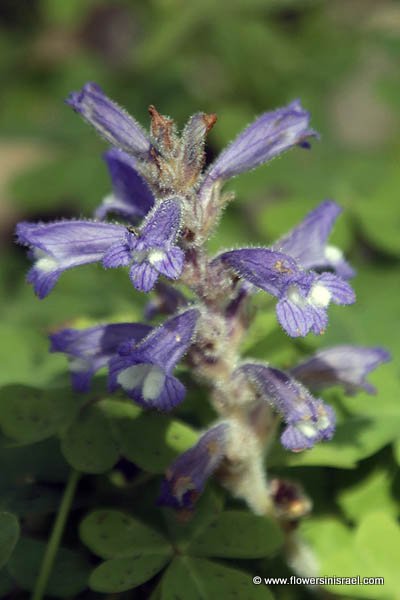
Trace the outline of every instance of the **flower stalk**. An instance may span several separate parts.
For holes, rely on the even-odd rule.
[[[42,600],[45,596],[49,578],[51,574],[68,517],[73,501],[75,493],[80,477],[80,473],[71,468],[69,475],[61,502],[57,514],[46,548],[41,565],[39,573],[32,596],[32,600]]]

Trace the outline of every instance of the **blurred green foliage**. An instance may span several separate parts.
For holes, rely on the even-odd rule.
[[[268,520],[259,521],[227,498],[206,493],[192,522],[180,524],[154,506],[160,477],[170,460],[196,440],[196,428],[207,423],[210,413],[204,406],[205,392],[193,392],[173,418],[147,414],[121,399],[104,398],[100,383],[90,397],[76,398],[69,389],[64,358],[48,354],[46,334],[58,326],[140,318],[144,301],[121,272],[86,266],[64,275],[53,293],[40,303],[23,280],[28,264],[21,249],[12,246],[13,227],[18,220],[90,215],[110,187],[101,155],[106,146],[63,103],[64,96],[93,79],[145,125],[149,103],[182,123],[198,109],[219,114],[208,149],[210,159],[257,114],[300,96],[322,138],[309,153],[297,150],[228,184],[237,193],[210,245],[211,251],[244,243],[267,243],[286,231],[325,196],[335,198],[345,209],[333,237],[359,271],[354,283],[359,301],[351,308],[334,307],[327,335],[290,344],[267,310],[259,312],[243,348],[245,353],[285,368],[317,346],[344,343],[387,346],[394,359],[370,378],[379,390],[376,399],[363,393],[349,399],[336,389],[329,396],[340,418],[334,441],[296,456],[275,445],[270,458],[272,474],[300,480],[314,503],[314,513],[300,525],[300,531],[313,547],[324,575],[385,577],[385,586],[329,587],[334,597],[394,600],[399,597],[400,406],[399,402],[400,314],[399,104],[400,4],[390,0],[232,0],[228,2],[169,0],[67,0],[3,0],[0,7],[0,164],[1,267],[0,426],[0,565],[0,597],[24,598],[32,588],[70,464],[86,474],[74,502],[72,518],[48,588],[54,597],[98,598],[100,592],[118,592],[118,598],[235,598],[273,598],[291,600],[314,597],[302,587],[251,586],[250,573],[266,576],[288,575],[282,559],[259,560],[278,551],[283,541]],[[87,508],[111,506],[102,521]],[[269,309],[268,299],[256,298],[261,308]],[[164,568],[164,577],[144,583]],[[22,538],[16,520],[12,513],[20,517]],[[106,559],[99,566],[94,556]]]

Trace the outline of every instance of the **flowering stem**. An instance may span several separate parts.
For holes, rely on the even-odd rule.
[[[49,578],[51,573],[58,549],[68,515],[80,476],[80,472],[71,469],[59,509],[46,549],[42,562],[32,598],[32,600],[41,600],[44,596]]]

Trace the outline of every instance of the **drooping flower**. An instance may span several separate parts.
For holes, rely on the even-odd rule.
[[[94,83],[87,83],[79,92],[72,92],[66,100],[67,105],[68,104],[96,129],[98,133],[114,146],[117,147],[142,160],[146,160],[149,156],[151,145],[150,138],[137,121],[132,118],[127,112],[106,96],[100,87]]]
[[[202,492],[208,479],[222,463],[224,457],[229,426],[227,423],[221,423],[207,430],[195,445],[178,457],[168,469],[162,484],[158,503],[178,509],[193,509],[195,501]]]
[[[305,269],[313,269],[332,268],[340,276],[345,279],[352,277],[355,273],[351,266],[346,262],[340,249],[327,244],[328,237],[338,216],[342,210],[338,204],[330,200],[326,200],[308,214],[301,223],[275,243],[271,249],[281,252],[293,258]]]
[[[306,388],[297,380],[283,371],[256,363],[245,363],[237,369],[237,374],[244,374],[255,387],[259,393],[282,417],[287,425],[281,435],[281,442],[284,447],[295,452],[311,448],[319,441],[332,439],[336,421],[333,409],[321,400],[314,398]]]
[[[81,265],[101,261],[106,268],[130,265],[130,278],[136,288],[146,292],[152,289],[160,274],[175,280],[180,276],[183,266],[184,252],[174,244],[180,228],[180,206],[178,198],[171,198],[161,202],[149,213],[138,231],[122,225],[93,221],[76,220],[47,223],[36,223],[22,222],[17,225],[17,242],[29,246],[35,262],[28,274],[28,282],[32,283],[39,298],[43,298],[49,294],[63,271]]]
[[[62,272],[68,269],[85,264],[101,261],[107,249],[124,236],[126,229],[123,225],[80,220],[64,221],[49,223],[36,223],[22,222],[18,224],[16,230],[18,243],[30,247],[32,256],[35,262],[28,274],[27,281],[32,284],[36,293],[41,300],[50,293]]]
[[[83,329],[74,329],[70,328],[62,330],[50,335],[50,352],[63,352],[68,356],[73,388],[77,391],[84,392],[89,390],[92,377],[98,370],[107,365],[111,357],[115,355],[119,346],[125,341],[138,342],[152,330],[150,326],[138,323],[118,323],[102,325]]]
[[[353,303],[355,299],[354,292],[348,283],[332,273],[327,272],[320,274],[310,271],[304,271],[293,258],[285,254],[265,248],[245,248],[226,252],[219,255],[214,261],[221,261],[229,265],[235,273],[255,286],[264,290],[278,298],[277,309],[277,317],[284,330],[292,337],[304,336],[311,331],[315,334],[322,334],[326,328],[328,320],[327,313],[327,308],[331,302],[344,305]]]
[[[163,275],[171,279],[177,279],[182,271],[184,259],[184,251],[175,244],[180,227],[180,207],[179,198],[175,197],[161,202],[149,213],[138,231],[128,228],[122,238],[107,250],[103,259],[103,264],[106,268],[110,268],[130,265],[130,277],[133,284],[138,290],[147,292],[152,289],[159,276]]]
[[[138,343],[130,343],[120,346],[119,355],[110,360],[110,389],[115,389],[120,385],[132,399],[147,408],[157,408],[164,411],[170,410],[182,401],[185,395],[185,387],[172,373],[175,367],[192,342],[199,313],[198,309],[190,309],[167,320]]]
[[[320,350],[290,370],[293,376],[310,388],[317,390],[336,385],[342,385],[348,394],[352,394],[361,389],[371,394],[376,393],[376,388],[366,380],[366,376],[381,364],[390,360],[390,354],[381,347],[369,347],[346,345],[341,345]]]
[[[225,180],[241,173],[252,169],[278,156],[285,151],[297,145],[305,147],[309,146],[308,138],[317,135],[309,126],[309,113],[303,109],[299,100],[295,100],[285,107],[269,112],[264,113],[242,132],[237,137],[217,158],[210,166],[203,181],[201,195],[218,180]]]
[[[109,170],[112,182],[113,192],[105,197],[102,203],[98,208],[95,213],[96,218],[103,219],[110,213],[119,214],[135,223],[149,212],[155,203],[155,199],[148,185],[135,168],[135,159],[126,153],[113,147],[104,154],[104,158]]]

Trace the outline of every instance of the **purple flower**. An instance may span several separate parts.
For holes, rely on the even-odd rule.
[[[292,337],[304,336],[311,331],[315,334],[323,333],[327,325],[327,307],[331,302],[344,305],[353,303],[355,299],[354,293],[349,284],[330,272],[320,274],[304,271],[292,257],[266,248],[246,248],[226,252],[218,256],[214,261],[221,261],[227,264],[241,277],[278,298],[277,309],[277,317],[284,330]]]
[[[209,429],[202,435],[196,445],[185,452],[176,459],[166,472],[166,478],[162,481],[161,491],[158,503],[178,509],[193,509],[195,501],[202,492],[207,480],[220,465],[224,457],[226,444],[226,440],[229,427],[228,423],[221,423]]]
[[[64,353],[68,355],[73,387],[76,391],[85,392],[89,390],[92,377],[98,370],[107,365],[109,360],[116,352],[121,343],[127,341],[138,342],[152,330],[150,326],[137,323],[118,323],[114,324],[102,325],[84,329],[65,329],[50,335],[51,346],[49,351]]]
[[[103,259],[103,265],[108,268],[130,265],[130,277],[133,284],[138,290],[147,292],[152,289],[160,274],[164,275],[169,279],[178,279],[182,271],[184,260],[184,251],[174,244],[180,229],[180,219],[181,215],[179,198],[175,197],[160,202],[147,216],[139,230],[125,230],[125,236],[107,250]]]
[[[113,148],[104,153],[104,158],[108,167],[111,177],[113,189],[113,193],[106,197],[96,211],[95,216],[99,219],[104,219],[109,212],[119,214],[128,219],[132,222],[136,222],[147,214],[153,206],[155,201],[154,197],[148,185],[140,175],[136,169],[136,163],[133,157],[118,149]]]
[[[322,400],[314,398],[302,384],[289,375],[279,370],[256,363],[247,363],[238,368],[237,373],[244,374],[266,401],[271,404],[287,424],[281,436],[281,441],[284,447],[295,452],[311,448],[319,441],[332,439],[335,427],[335,417],[333,409],[328,405],[324,404]]]
[[[336,385],[342,385],[347,393],[352,394],[361,389],[371,394],[376,393],[376,388],[366,380],[366,376],[379,365],[390,360],[390,354],[382,348],[342,345],[321,350],[292,369],[291,373],[305,385],[317,390]]]
[[[50,223],[36,223],[22,222],[18,224],[16,230],[18,243],[31,247],[31,254],[35,262],[28,274],[28,282],[33,284],[36,294],[42,299],[49,294],[63,271],[77,266],[95,262],[102,260],[104,253],[123,236],[126,230],[125,226],[91,221],[62,221]]]
[[[252,169],[274,158],[289,149],[297,145],[308,147],[307,137],[316,136],[316,132],[309,128],[309,113],[302,108],[299,100],[295,100],[287,106],[271,112],[264,113],[249,126],[223,151],[209,168],[202,187],[206,189],[217,180],[225,180],[241,173]]]
[[[304,269],[317,268],[333,268],[344,280],[354,276],[354,271],[344,258],[340,249],[334,246],[327,245],[327,239],[338,216],[342,210],[340,206],[332,201],[326,200],[308,214],[302,222],[274,244],[271,249],[293,257]]]
[[[191,344],[199,314],[198,309],[190,309],[169,319],[160,327],[152,330],[150,334],[137,344],[128,343],[120,347],[119,355],[110,360],[110,387],[113,391],[119,384],[133,400],[148,408],[157,408],[164,411],[169,411],[183,400],[185,393],[185,387],[172,373],[176,365]]]
[[[151,145],[149,137],[138,123],[120,107],[106,96],[98,85],[94,83],[87,83],[79,92],[72,92],[66,100],[67,105],[68,104],[96,129],[98,133],[114,146],[118,147],[138,158],[145,159],[149,156]]]

